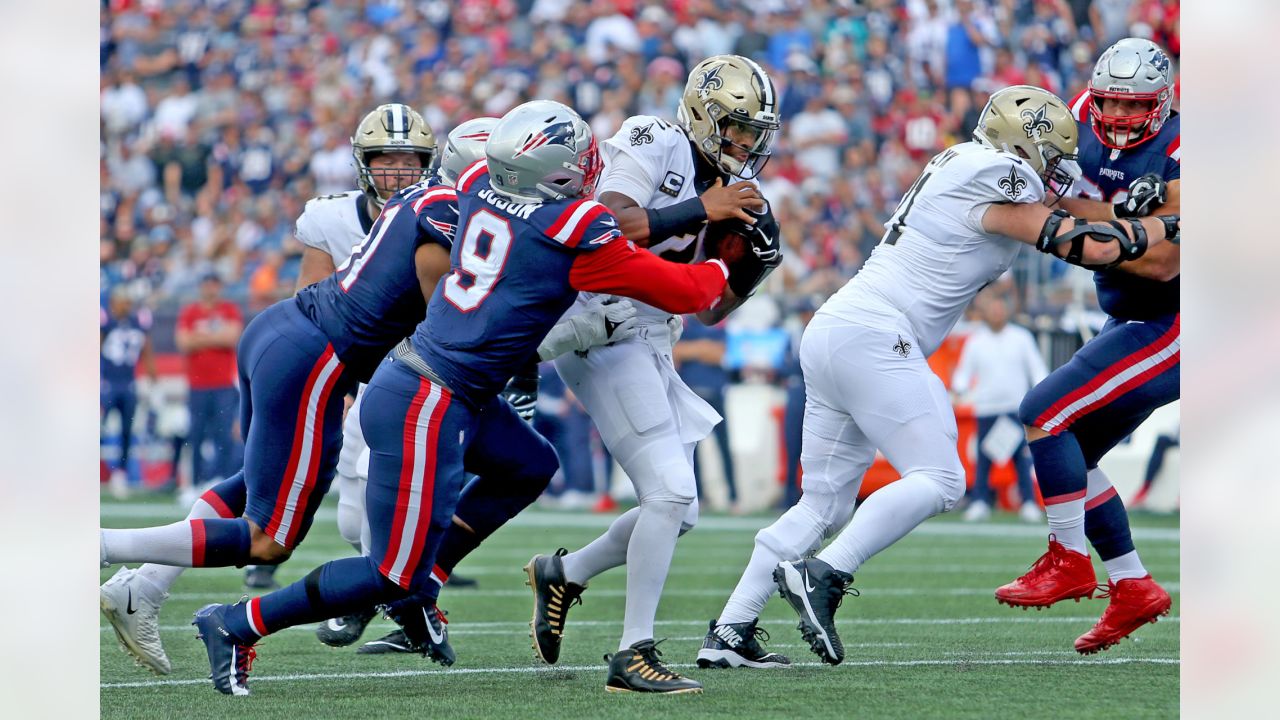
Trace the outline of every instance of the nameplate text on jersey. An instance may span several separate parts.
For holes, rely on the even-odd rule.
[[[515,203],[503,198],[489,187],[479,191],[478,196],[495,208],[521,219],[527,220],[535,210],[539,208],[541,204],[531,203]]]

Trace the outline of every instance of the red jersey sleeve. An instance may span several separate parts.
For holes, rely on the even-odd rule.
[[[719,299],[725,287],[728,275],[727,267],[718,259],[692,265],[687,265],[664,261],[646,250],[640,250],[624,238],[620,237],[602,244],[593,251],[579,254],[570,269],[569,284],[577,290],[621,295],[639,300],[674,314],[696,313],[712,307]]]

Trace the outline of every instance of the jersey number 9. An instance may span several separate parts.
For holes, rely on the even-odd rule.
[[[480,209],[468,220],[459,250],[458,265],[446,280],[443,294],[447,300],[464,313],[472,311],[482,303],[499,279],[511,247],[512,231],[508,221],[485,209]]]

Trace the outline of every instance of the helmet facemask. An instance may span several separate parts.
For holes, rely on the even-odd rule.
[[[1091,101],[1089,106],[1090,120],[1097,137],[1107,147],[1113,149],[1124,149],[1136,146],[1156,136],[1163,125],[1163,120],[1168,114],[1168,108],[1171,104],[1170,92],[1136,94],[1125,92],[1112,92],[1096,89],[1090,89]],[[1102,111],[1103,102],[1108,99],[1126,101],[1146,101],[1149,110],[1133,115],[1107,115]]]
[[[1081,177],[1081,169],[1077,162],[1077,155],[1064,153],[1052,144],[1043,144],[1041,148],[1041,153],[1044,159],[1044,169],[1041,175],[1047,192],[1055,203],[1067,194],[1075,181]]]
[[[357,153],[357,159],[361,188],[370,188],[377,197],[376,204],[380,207],[397,192],[410,185],[427,180],[432,170],[434,152],[427,150],[410,150],[399,148],[376,148]],[[421,161],[421,167],[404,166],[380,167],[371,165],[377,158],[387,155],[410,155],[416,155]]]

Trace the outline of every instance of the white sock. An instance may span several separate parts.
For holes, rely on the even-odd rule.
[[[191,523],[185,520],[159,527],[130,529],[101,529],[102,544],[105,548],[107,560],[112,564],[136,562],[144,562],[191,567],[193,543]]]
[[[1056,540],[1067,548],[1083,555],[1088,555],[1084,528],[1085,512],[1085,498],[1046,506],[1046,515],[1050,532]]]
[[[618,650],[624,649],[639,641],[653,638],[656,611],[673,556],[682,521],[689,507],[688,503],[660,500],[642,501],[627,552],[627,589],[623,633]]]
[[[157,604],[161,603],[165,595],[176,580],[184,571],[187,567],[148,563],[139,567],[135,574],[149,582],[142,587],[150,600]],[[210,504],[201,499],[197,499],[193,504],[186,518],[187,520],[200,519],[213,519],[222,517]]]
[[[944,511],[944,501],[939,485],[925,473],[917,471],[911,473],[871,494],[861,505],[846,528],[816,557],[839,571],[854,573],[868,559],[895,542],[930,517]]]
[[[566,579],[576,584],[583,585],[591,578],[606,570],[623,565],[627,562],[628,546],[640,514],[640,508],[636,507],[624,513],[614,520],[605,533],[586,546],[562,558]]]
[[[1111,581],[1116,582],[1125,579],[1133,579],[1145,577],[1149,574],[1143,565],[1136,549],[1112,559],[1103,561],[1104,566]]]
[[[783,559],[769,547],[756,543],[747,567],[717,620],[721,624],[749,622],[758,617],[777,587],[772,577],[772,572]]]

